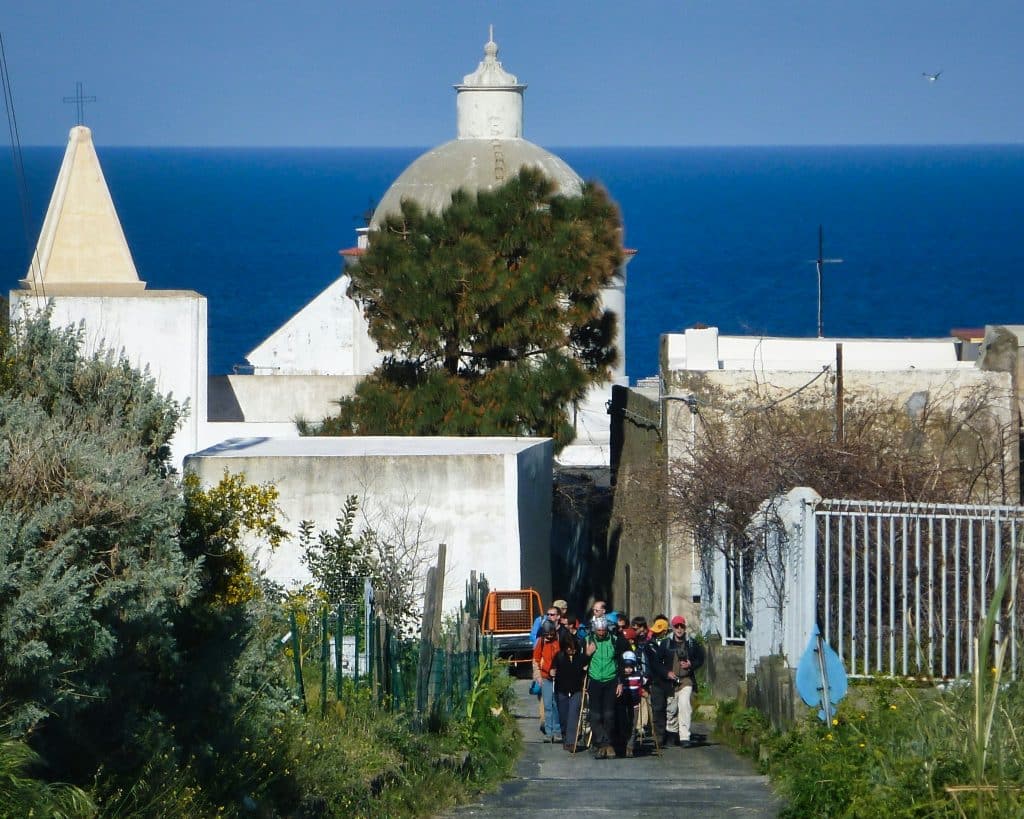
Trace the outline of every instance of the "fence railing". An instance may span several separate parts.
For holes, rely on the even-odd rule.
[[[818,616],[825,637],[844,660],[851,675],[883,674],[898,676],[958,677],[973,670],[973,643],[1003,572],[1010,572],[1011,582],[996,625],[995,640],[1008,639],[1011,668],[1017,670],[1021,622],[1017,587],[1021,578],[1017,545],[1024,530],[1024,508],[1005,506],[910,504],[824,499],[815,510],[817,545]]]
[[[463,706],[474,685],[481,666],[494,662],[493,641],[480,633],[479,618],[488,590],[487,579],[473,572],[467,584],[465,598],[445,629],[441,629],[440,585],[436,578],[443,577],[443,549],[438,566],[430,569],[421,635],[417,638],[404,633],[382,613],[381,596],[367,583],[362,596],[351,596],[336,606],[291,604],[289,614],[292,628],[286,643],[292,658],[296,694],[304,711],[312,706],[306,690],[316,688],[319,708],[325,713],[332,700],[343,703],[354,698],[365,703],[367,696],[376,707],[408,713],[417,725],[425,725],[431,716],[447,716]]]
[[[1008,639],[1009,674],[1016,679],[1022,672],[1024,636],[1024,564],[1020,553],[1024,536],[1024,507],[968,505],[908,504],[855,500],[822,499],[812,490],[800,488],[770,502],[779,525],[761,529],[764,544],[757,561],[739,582],[723,582],[721,595],[733,598],[716,605],[727,614],[711,618],[728,626],[728,613],[737,607],[736,598],[750,599],[746,641],[748,674],[763,655],[780,654],[794,667],[806,647],[815,623],[842,659],[850,676],[874,675],[955,678],[973,671],[973,646],[1002,575],[1009,573],[1011,579],[1000,609],[995,632],[997,643]]]

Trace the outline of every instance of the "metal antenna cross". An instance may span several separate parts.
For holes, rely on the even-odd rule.
[[[83,83],[79,80],[76,84],[76,92],[75,96],[64,96],[62,101],[65,103],[75,103],[77,110],[77,125],[84,125],[84,107],[85,103],[92,103],[97,101],[96,96],[84,96],[83,91]]]

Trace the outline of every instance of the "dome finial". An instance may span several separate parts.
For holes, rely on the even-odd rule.
[[[493,38],[493,24],[489,24],[489,39],[484,48],[485,54],[485,58],[484,62],[492,64],[497,63],[498,47]]]
[[[456,86],[459,91],[469,87],[478,88],[501,88],[508,89],[525,87],[520,85],[515,75],[505,71],[498,59],[499,48],[493,37],[494,33],[494,25],[490,24],[488,30],[489,39],[484,48],[484,59],[479,63],[476,71],[465,76],[462,84]]]

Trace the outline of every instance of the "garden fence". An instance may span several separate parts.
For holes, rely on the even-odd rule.
[[[486,578],[472,573],[466,584],[465,597],[457,611],[451,612],[443,628],[438,577],[443,577],[444,552],[442,548],[438,565],[428,572],[421,636],[401,630],[402,623],[389,622],[383,610],[383,594],[366,581],[361,596],[351,595],[336,605],[306,604],[294,599],[289,605],[290,632],[286,642],[292,661],[296,695],[304,711],[310,707],[309,692],[316,689],[315,701],[324,713],[332,701],[343,703],[352,698],[365,703],[367,695],[375,707],[408,714],[414,724],[424,726],[430,718],[445,718],[464,706],[482,668],[494,662],[493,640],[479,632],[480,613],[489,588]]]

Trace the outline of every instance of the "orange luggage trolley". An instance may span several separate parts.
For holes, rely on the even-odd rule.
[[[507,661],[514,667],[525,663],[529,668],[534,648],[530,635],[535,618],[544,614],[539,593],[534,589],[490,591],[486,598],[481,619],[481,633],[493,637],[496,656]]]

